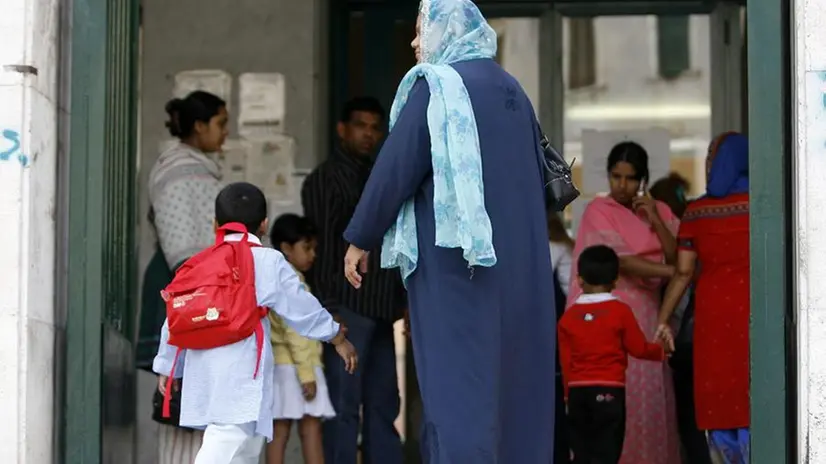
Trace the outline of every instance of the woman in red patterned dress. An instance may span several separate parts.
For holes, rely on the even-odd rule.
[[[707,194],[689,205],[679,228],[677,271],[667,288],[660,312],[657,336],[667,341],[674,340],[667,322],[690,282],[696,281],[694,341],[694,379],[697,423],[700,429],[708,430],[710,450],[728,464],[749,463],[749,441],[748,428],[750,424],[749,381],[749,319],[750,313],[748,155],[748,142],[744,135],[729,132],[719,136],[711,143],[707,160]]]

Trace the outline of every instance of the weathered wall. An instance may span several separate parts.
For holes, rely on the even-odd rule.
[[[60,10],[59,0],[4,0],[0,23],[2,38],[0,45],[0,184],[0,221],[5,225],[0,255],[0,358],[0,462],[35,464],[53,463],[54,359],[55,321],[54,313],[55,199],[58,106],[58,41]]]
[[[231,2],[209,2],[208,8],[201,0],[143,0],[141,109],[139,189],[141,230],[140,269],[144,268],[153,250],[155,238],[146,220],[148,204],[145,187],[149,171],[159,154],[158,147],[160,142],[169,138],[164,125],[166,118],[163,105],[172,97],[174,75],[180,71],[195,69],[222,69],[236,77],[243,72],[280,72],[286,76],[286,112],[285,131],[297,140],[298,149],[296,161],[296,168],[313,168],[326,146],[327,74],[326,0],[239,0]],[[146,464],[153,463],[155,425],[147,419],[153,382],[149,375],[142,375],[137,409],[142,418],[139,424],[139,450],[149,450],[137,462]],[[230,112],[238,112],[238,88],[236,80],[230,105]],[[235,133],[236,127],[234,118],[230,130]]]
[[[826,278],[826,216],[826,191],[823,187],[823,180],[826,176],[826,66],[826,5],[820,0],[799,0],[793,10],[795,33],[796,62],[793,73],[796,101],[792,101],[792,117],[796,120],[794,186],[796,213],[791,214],[795,221],[796,261],[792,267],[796,272],[796,295],[798,314],[798,430],[799,462],[817,463],[826,462],[826,404],[823,400],[826,392],[826,287],[822,284]]]

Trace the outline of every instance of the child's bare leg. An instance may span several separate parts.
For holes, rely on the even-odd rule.
[[[273,441],[267,444],[266,454],[267,458],[267,464],[283,464],[285,461],[285,453],[291,430],[292,421],[288,420],[274,420],[274,432]]]
[[[321,419],[305,415],[299,422],[299,432],[301,439],[303,455],[305,464],[324,464],[324,459],[322,442]]]

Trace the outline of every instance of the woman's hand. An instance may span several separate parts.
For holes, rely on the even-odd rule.
[[[168,380],[168,376],[158,376],[158,390],[162,395],[166,395],[166,388]],[[180,387],[180,383],[179,379],[173,379],[172,386],[172,390],[175,392],[179,391]]]
[[[356,289],[360,288],[362,280],[362,274],[367,273],[368,256],[367,252],[358,248],[353,245],[350,245],[347,251],[344,261],[344,272],[345,276],[351,285]]]
[[[660,220],[656,205],[656,201],[648,195],[636,196],[632,201],[632,208],[636,211],[642,210],[645,214],[648,220],[653,223]]]
[[[668,324],[660,323],[655,333],[654,337],[655,341],[662,344],[667,353],[671,353],[675,351],[675,346],[674,337],[671,329]]]

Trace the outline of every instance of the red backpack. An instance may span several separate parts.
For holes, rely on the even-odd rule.
[[[167,383],[163,407],[163,417],[170,417],[170,403],[172,382],[179,354],[184,349],[204,350],[229,345],[245,339],[254,334],[256,338],[257,358],[253,379],[257,376],[263,348],[264,336],[261,319],[267,316],[267,309],[258,307],[255,289],[255,272],[251,247],[259,245],[249,243],[246,226],[239,223],[228,223],[217,229],[215,245],[193,256],[178,269],[173,280],[161,294],[166,303],[169,335],[168,343],[178,348]],[[244,233],[241,241],[223,241],[227,232]]]

